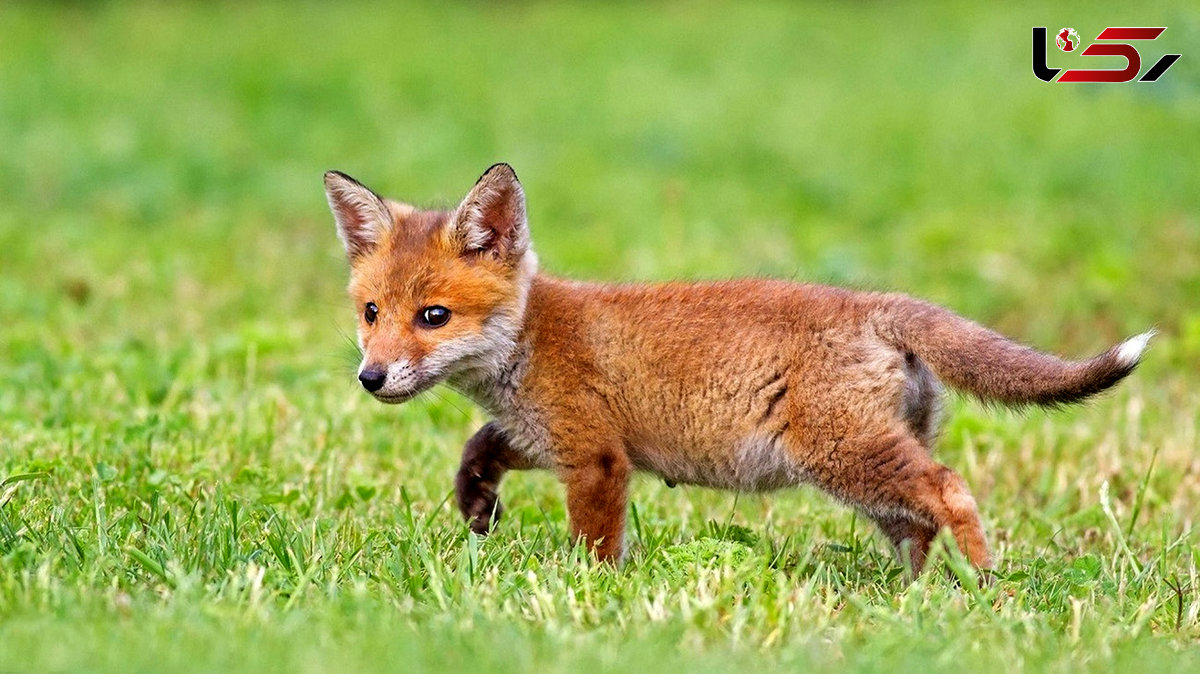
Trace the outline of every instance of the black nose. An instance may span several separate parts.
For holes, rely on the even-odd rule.
[[[370,392],[376,392],[382,388],[386,379],[386,371],[379,369],[364,369],[358,376],[359,380],[365,389]]]

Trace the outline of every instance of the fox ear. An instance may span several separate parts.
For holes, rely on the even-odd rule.
[[[452,215],[449,222],[450,234],[463,255],[489,254],[502,261],[515,262],[529,249],[529,237],[524,192],[513,169],[508,164],[500,163],[492,166],[485,172]]]
[[[392,219],[391,211],[382,198],[351,177],[338,171],[327,171],[324,177],[327,198],[336,222],[338,235],[345,247],[348,258],[352,261],[369,252],[378,244],[384,231],[391,225]]]

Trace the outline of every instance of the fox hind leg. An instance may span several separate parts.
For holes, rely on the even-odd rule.
[[[916,562],[922,563],[936,532],[944,528],[951,532],[959,548],[974,567],[981,569],[989,568],[991,561],[976,503],[962,478],[951,469],[934,461],[925,446],[913,435],[906,433],[859,444],[856,448],[847,450],[846,461],[830,467],[817,466],[814,475],[822,487],[840,499],[860,508],[874,519],[893,542],[901,546],[909,540],[910,558],[916,571],[920,570]]]

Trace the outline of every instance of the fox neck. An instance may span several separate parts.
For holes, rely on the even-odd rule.
[[[517,268],[517,294],[513,303],[488,319],[484,326],[484,332],[492,346],[489,350],[462,363],[446,381],[451,387],[470,398],[490,412],[495,413],[506,406],[519,387],[527,366],[530,350],[524,338],[526,310],[531,287],[538,268],[536,254],[531,250],[524,254]]]

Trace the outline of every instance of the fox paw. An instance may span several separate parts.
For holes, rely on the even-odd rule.
[[[498,521],[503,511],[496,489],[496,484],[485,480],[467,469],[463,469],[456,475],[455,488],[456,499],[461,513],[465,520],[469,522],[471,530],[478,535],[484,536],[488,534],[494,520]]]

